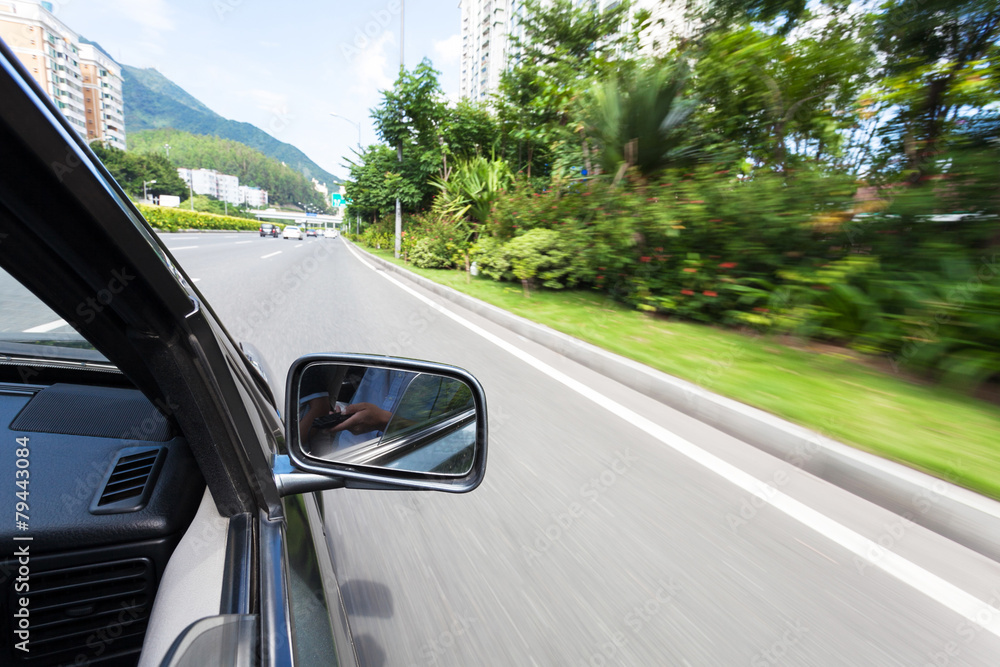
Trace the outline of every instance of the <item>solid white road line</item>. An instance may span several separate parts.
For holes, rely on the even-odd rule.
[[[560,371],[477,325],[456,314],[404,284],[384,271],[379,271],[348,245],[352,254],[367,267],[434,309],[615,415],[742,489],[838,544],[866,562],[919,591],[971,622],[1000,638],[1000,610],[929,571],[904,558],[751,475]]]
[[[282,253],[280,250],[275,252],[261,256],[261,259],[266,259]]]
[[[63,326],[67,325],[66,321],[62,319],[59,319],[55,321],[24,330],[23,333],[46,333]]]
[[[253,241],[239,241],[235,244],[237,245],[242,244],[246,244],[253,243]]]
[[[169,247],[167,249],[171,251],[183,250],[190,249],[198,248],[200,246],[194,245],[191,246]]]

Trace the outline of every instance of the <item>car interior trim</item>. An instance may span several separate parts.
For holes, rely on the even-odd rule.
[[[224,614],[250,614],[256,611],[256,598],[255,591],[257,570],[253,514],[243,513],[230,517],[226,549],[223,582],[221,597],[220,612]]]
[[[294,667],[295,663],[292,636],[290,601],[287,594],[289,587],[285,546],[285,525],[283,520],[272,520],[262,511],[260,517],[260,533],[259,537],[260,557],[261,663],[262,667]]]
[[[218,512],[210,490],[206,488],[196,515],[168,562],[160,582],[159,592],[154,601],[138,667],[158,667],[177,637],[192,623],[203,617],[219,615],[224,572],[229,521]]]

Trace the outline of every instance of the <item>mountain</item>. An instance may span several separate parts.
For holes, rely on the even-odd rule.
[[[126,130],[129,134],[144,130],[172,128],[200,135],[212,135],[242,143],[288,165],[309,179],[314,178],[328,186],[341,183],[340,179],[321,168],[296,147],[278,140],[251,124],[227,119],[216,113],[153,68],[141,69],[122,64],[124,110]]]

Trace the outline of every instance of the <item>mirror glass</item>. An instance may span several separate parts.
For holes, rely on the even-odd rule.
[[[478,428],[473,392],[464,381],[442,375],[380,367],[316,362],[303,371],[296,394],[297,418],[302,452],[311,457],[341,464],[388,468],[413,472],[464,475],[470,471],[474,462]]]

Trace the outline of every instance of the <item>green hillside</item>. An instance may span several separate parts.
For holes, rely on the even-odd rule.
[[[339,178],[322,169],[299,149],[276,139],[262,130],[250,124],[226,119],[213,111],[153,68],[142,69],[122,64],[124,113],[129,144],[134,133],[146,130],[173,128],[199,135],[211,135],[239,142],[255,149],[268,156],[286,164],[309,179],[314,178],[329,186],[342,182]]]
[[[241,185],[263,188],[268,191],[270,201],[283,204],[309,203],[322,209],[328,205],[321,194],[315,191],[312,183],[299,172],[264,154],[239,142],[214,136],[198,135],[174,129],[157,129],[128,133],[129,153],[148,153],[165,155],[164,144],[170,144],[169,159],[175,166],[212,169],[239,177]]]

